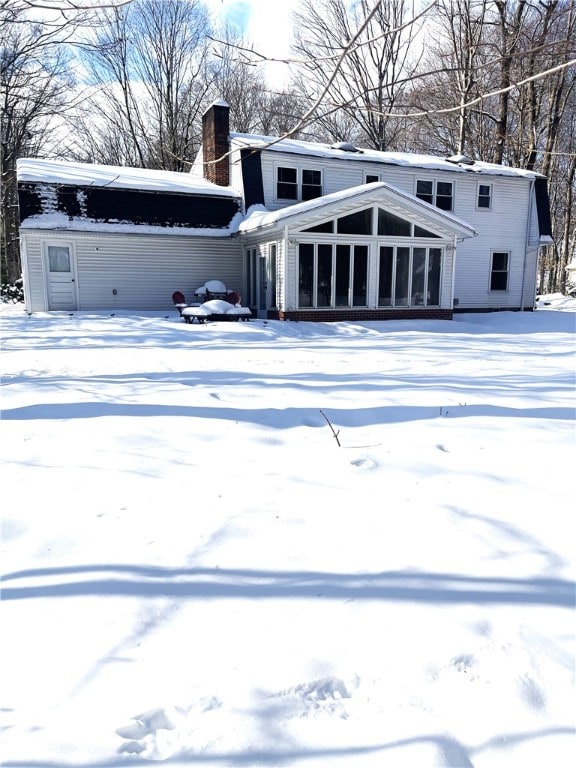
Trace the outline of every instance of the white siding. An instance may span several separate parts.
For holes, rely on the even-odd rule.
[[[41,240],[35,236],[21,235],[21,241],[23,245],[22,257],[25,292],[25,303],[27,311],[43,311],[47,310],[47,296],[42,259]]]
[[[288,244],[285,262],[286,285],[285,298],[285,307],[287,311],[297,310],[298,306],[298,292],[299,284],[297,264],[298,246],[289,242]]]
[[[277,261],[277,308],[280,310],[285,310],[287,305],[287,293],[288,287],[287,270],[288,254],[289,246],[282,240],[278,242]]]
[[[243,183],[242,172],[241,155],[239,150],[233,150],[230,160],[230,185],[238,194],[243,195]]]
[[[174,291],[180,290],[189,298],[198,286],[211,279],[220,279],[232,290],[243,291],[242,253],[240,241],[232,238],[199,238],[173,236],[99,234],[66,232],[65,239],[74,243],[77,263],[78,310],[137,310],[148,311],[173,309],[171,296]],[[30,294],[27,298],[28,308],[32,311],[46,310],[45,279],[42,262],[42,243],[57,239],[62,240],[62,233],[35,230],[26,232],[26,265]]]
[[[459,180],[455,214],[474,226],[479,232],[478,236],[459,244],[456,267],[455,295],[459,309],[516,309],[520,307],[523,293],[526,293],[528,272],[532,268],[529,262],[534,259],[529,255],[526,259],[526,244],[528,233],[528,214],[531,192],[531,181],[521,178],[492,178],[488,180],[492,185],[492,209],[479,211],[476,207],[476,178]],[[509,265],[508,291],[490,291],[491,256],[494,251],[508,252],[510,256]]]
[[[522,309],[530,309],[534,308],[536,294],[537,276],[537,271],[539,255],[539,250],[537,246],[528,248],[526,258],[526,266],[524,278],[523,300]]]
[[[453,285],[455,264],[455,252],[453,246],[448,246],[444,248],[444,256],[442,264],[441,283],[440,305],[442,309],[452,309],[453,297],[452,293],[453,289]]]

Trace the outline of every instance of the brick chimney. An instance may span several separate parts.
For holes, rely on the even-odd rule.
[[[229,161],[229,156],[218,162],[214,162],[229,152],[229,115],[230,107],[225,101],[220,99],[214,102],[202,117],[202,130],[204,177],[208,180],[221,186],[228,186],[230,182]]]

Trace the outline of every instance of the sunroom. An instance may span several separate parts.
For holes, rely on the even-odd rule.
[[[334,195],[294,205],[275,212],[254,212],[241,226],[245,251],[246,283],[261,316],[308,320],[385,319],[411,317],[452,317],[453,280],[457,242],[476,233],[473,228],[452,215],[384,183],[372,183]]]

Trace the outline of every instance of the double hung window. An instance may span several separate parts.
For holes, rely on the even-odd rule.
[[[299,200],[304,201],[316,198],[322,196],[322,170],[306,169],[299,170],[295,168],[280,166],[277,169],[277,178],[276,195],[278,200]]]
[[[453,186],[452,182],[437,181],[431,180],[417,180],[416,185],[416,196],[421,199],[443,210],[448,211],[453,211]]]
[[[297,200],[298,196],[297,170],[294,168],[278,167],[277,172],[277,197],[282,199]]]
[[[492,291],[508,291],[509,267],[509,252],[493,252],[491,262],[490,289]]]
[[[478,190],[477,207],[480,209],[491,209],[492,188],[490,184],[478,184]]]
[[[318,170],[310,170],[304,169],[302,172],[302,192],[301,197],[302,201],[313,199],[322,196],[322,173]]]

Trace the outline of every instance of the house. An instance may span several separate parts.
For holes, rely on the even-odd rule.
[[[360,149],[344,142],[332,145],[230,132],[228,104],[217,100],[203,116],[203,146],[189,174],[26,159],[18,162],[22,252],[26,302],[29,310],[168,309],[175,289],[190,293],[208,279],[219,279],[242,294],[243,300],[263,317],[297,320],[369,320],[414,318],[451,318],[454,311],[532,310],[534,304],[539,246],[552,241],[546,179],[538,173],[480,162],[461,156],[448,158]]]

